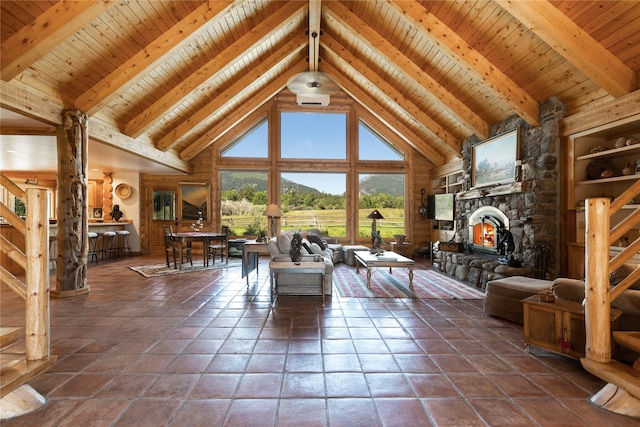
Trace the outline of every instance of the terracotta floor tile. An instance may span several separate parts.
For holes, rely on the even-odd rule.
[[[425,426],[433,426],[419,399],[394,399],[374,398],[374,404],[378,413],[382,424],[386,427],[390,427],[394,426],[401,427],[410,426],[414,427]]]
[[[185,402],[177,411],[168,426],[171,427],[199,427],[222,426],[227,413],[228,408],[231,402],[227,400],[191,400]]]
[[[484,426],[484,422],[469,405],[464,399],[423,399],[422,402],[427,412],[433,421],[434,425],[439,426]]]
[[[272,307],[270,303],[266,258],[261,258],[260,275],[251,274],[249,291],[239,269],[232,267],[204,272],[145,279],[127,267],[164,259],[159,257],[130,257],[90,266],[91,293],[85,297],[51,301],[52,347],[59,361],[47,372],[30,383],[49,400],[40,411],[2,422],[3,427],[28,426],[90,425],[94,412],[102,425],[251,426],[304,426],[483,425],[528,425],[637,426],[637,420],[603,411],[588,400],[604,383],[584,371],[580,362],[533,347],[526,353],[522,338],[522,326],[483,315],[482,300],[460,300],[372,298],[343,298],[335,293],[323,307],[320,297],[280,296]],[[23,301],[0,284],[1,325],[23,324]]]
[[[328,425],[326,402],[324,399],[311,398],[309,399],[287,399],[281,400],[280,405],[278,409],[276,427],[298,427],[303,424],[306,427],[324,427]]]

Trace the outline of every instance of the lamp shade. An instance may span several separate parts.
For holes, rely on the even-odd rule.
[[[265,216],[271,217],[275,217],[279,218],[282,214],[279,205],[275,204],[269,204],[266,209],[264,213]]]
[[[381,213],[377,210],[373,210],[367,217],[367,218],[372,219],[384,219],[384,218]]]

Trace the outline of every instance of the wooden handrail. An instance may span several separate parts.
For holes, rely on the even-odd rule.
[[[0,184],[4,187],[15,196],[24,202],[25,200],[25,192],[9,178],[5,174],[0,173]]]
[[[638,180],[621,194],[613,201],[611,202],[610,213],[612,216],[619,211],[623,207],[628,204],[637,197],[640,193],[640,180]]]
[[[26,229],[24,220],[17,215],[10,209],[4,204],[0,202],[0,215],[23,235],[26,233]]]
[[[632,213],[611,229],[610,238],[610,245],[617,241],[622,237],[635,225],[640,222],[640,207],[637,207]]]
[[[4,283],[13,291],[18,295],[24,299],[26,299],[26,285],[5,268],[0,265],[0,271],[2,274],[0,277],[3,283]]]
[[[0,235],[0,243],[2,243],[1,250],[4,254],[8,256],[11,260],[17,263],[21,268],[26,270],[27,264],[25,255],[16,245],[11,242],[4,236]]]

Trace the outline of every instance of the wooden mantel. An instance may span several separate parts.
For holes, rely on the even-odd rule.
[[[525,181],[523,182],[518,182],[490,187],[478,188],[456,193],[456,200],[466,200],[478,198],[518,193],[526,192],[527,182]]]

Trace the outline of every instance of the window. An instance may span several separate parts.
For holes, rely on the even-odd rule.
[[[176,218],[175,213],[175,204],[176,192],[167,190],[153,190],[153,220],[172,220]]]
[[[304,113],[282,112],[281,117],[281,158],[327,159],[346,159],[346,125],[347,121],[346,113]]]
[[[236,140],[224,147],[221,151],[221,157],[264,158],[268,157],[268,123],[267,116],[241,134]]]
[[[359,123],[359,160],[383,160],[400,161],[404,160],[404,153],[403,153],[387,141],[374,130],[361,120]]]
[[[366,217],[374,210],[378,210],[384,218],[377,220],[376,226],[382,237],[388,240],[395,234],[404,234],[404,214],[405,174],[359,174],[359,237],[371,237],[372,220]]]
[[[346,235],[346,173],[281,173],[281,207],[282,211],[281,226],[282,230],[317,228],[325,235],[337,237]]]
[[[230,226],[230,234],[238,236],[257,236],[261,231],[267,233],[267,219],[263,214],[266,208],[268,200],[268,175],[266,171],[252,171],[224,170],[220,172],[221,185],[221,213],[222,225]]]

